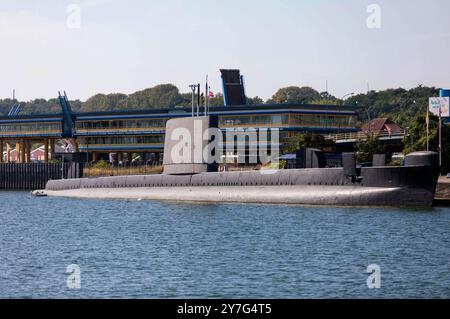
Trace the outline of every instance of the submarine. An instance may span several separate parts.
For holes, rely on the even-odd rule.
[[[215,161],[202,155],[205,148],[212,143],[213,138],[202,139],[204,129],[217,128],[217,120],[212,116],[202,116],[171,119],[167,121],[164,149],[163,174],[153,175],[88,178],[48,181],[45,190],[38,191],[40,195],[83,198],[124,199],[217,203],[289,204],[331,206],[382,206],[405,207],[432,207],[440,171],[438,154],[433,152],[417,152],[407,155],[402,166],[387,166],[379,158],[374,158],[374,165],[370,167],[358,167],[354,153],[342,153],[342,167],[328,168],[322,166],[320,159],[320,151],[308,149],[304,151],[304,168],[227,172],[219,172]],[[180,138],[182,132],[189,134],[189,139]],[[174,155],[181,154],[182,160],[177,159]],[[202,131],[196,132],[201,127]]]

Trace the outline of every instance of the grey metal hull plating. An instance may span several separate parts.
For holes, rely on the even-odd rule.
[[[46,190],[45,193],[50,196],[107,199],[133,199],[196,202],[215,203],[219,202],[226,203],[248,203],[281,204],[350,206],[432,206],[434,195],[423,189],[415,188],[397,188],[363,187],[346,186],[342,187],[334,186],[220,186],[216,187],[178,187],[174,188],[158,187],[148,188],[144,187],[138,188],[82,189],[52,191]]]
[[[356,206],[432,206],[437,182],[437,170],[429,166],[410,166],[408,167],[381,167],[363,168],[356,179],[345,176],[343,168],[329,169],[314,169],[282,170],[270,172],[262,171],[215,173],[205,173],[179,176],[164,175],[130,176],[52,181],[48,183],[45,191],[47,195],[86,198],[114,198],[182,201],[290,204]]]

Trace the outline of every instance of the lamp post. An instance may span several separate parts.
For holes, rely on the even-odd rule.
[[[358,109],[359,105],[360,102],[358,100],[354,102],[356,109]],[[352,121],[351,122],[352,117],[351,119],[350,117],[350,125]]]
[[[343,100],[347,97],[349,97],[355,95],[355,93],[349,93],[345,95],[341,98],[341,102],[343,102]]]
[[[410,141],[411,143],[410,148],[410,152],[413,152],[414,150],[414,137],[413,135],[410,127],[407,127],[405,128],[406,132],[405,130],[405,135],[410,137],[411,141]]]
[[[414,137],[412,133],[411,132],[410,127],[407,127],[406,130],[405,135],[407,136],[409,135],[411,139],[411,152],[413,152],[414,146]],[[403,109],[403,108],[411,103],[414,105],[416,105],[416,100],[409,101],[411,100],[409,99],[407,99],[404,103],[400,104],[400,108]]]
[[[370,135],[371,131],[371,123],[370,110],[370,106],[368,106],[368,108],[366,110],[368,117],[368,132]]]
[[[193,85],[189,85],[189,87],[192,91],[192,102],[191,100],[192,106],[192,117],[194,117],[194,108],[195,94],[197,87],[197,85],[191,84]]]
[[[426,105],[426,142],[427,152],[429,152],[429,119],[430,121],[429,114],[429,105]]]
[[[345,98],[348,97],[355,95],[355,93],[349,93],[345,95],[340,99],[340,103],[339,114],[342,110],[342,108],[344,101]],[[339,131],[341,127],[341,122],[339,120]]]

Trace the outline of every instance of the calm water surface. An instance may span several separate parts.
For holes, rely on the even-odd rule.
[[[277,298],[331,298],[450,297],[450,208],[438,208],[425,210],[368,208],[320,208],[289,206],[251,205],[204,205],[138,201],[117,201],[46,198],[34,198],[23,192],[0,192],[0,297],[39,298],[158,298],[162,297]],[[66,268],[69,264],[78,264],[81,269],[81,290],[68,290]],[[366,269],[369,264],[378,264],[381,268],[381,289],[368,289]]]

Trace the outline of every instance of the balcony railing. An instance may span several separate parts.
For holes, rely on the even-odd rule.
[[[379,139],[387,140],[390,139],[403,139],[407,134],[406,130],[397,130],[392,132],[387,131],[375,132],[362,132],[344,133],[330,134],[325,136],[326,139],[336,141],[334,142],[351,141],[366,140],[368,136],[372,135],[373,136]]]

